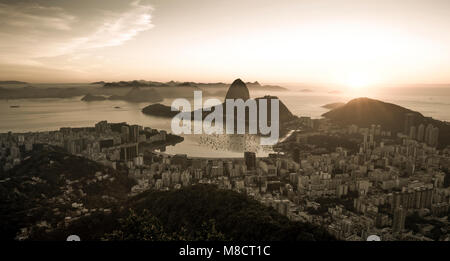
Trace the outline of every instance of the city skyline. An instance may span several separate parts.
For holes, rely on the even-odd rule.
[[[280,252],[296,254],[313,245],[334,255],[343,245],[333,245],[336,241],[450,241],[450,33],[450,1],[446,0],[297,0],[131,0],[22,0],[12,1],[0,0],[0,207],[0,239],[8,241],[149,241],[145,251],[152,256],[159,250],[168,258],[190,255],[210,258],[222,256],[278,256]],[[318,243],[304,245],[305,240]]]

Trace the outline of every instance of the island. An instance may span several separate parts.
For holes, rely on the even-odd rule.
[[[0,81],[0,84],[28,84],[27,82],[12,80],[8,80],[10,81]]]
[[[102,101],[107,99],[107,98],[103,96],[87,94],[88,95],[86,95],[80,100],[88,102],[93,101]]]
[[[334,102],[336,103],[331,103],[320,106],[323,108],[329,109],[332,110],[330,109],[335,109],[344,105],[346,104],[342,102]]]
[[[147,115],[161,117],[167,118],[171,118],[175,116],[175,115],[179,113],[180,112],[176,110],[172,111],[172,107],[168,106],[158,103],[154,104],[152,104],[142,109],[142,112]]]

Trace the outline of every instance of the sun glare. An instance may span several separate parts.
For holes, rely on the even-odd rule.
[[[349,93],[353,95],[366,95],[370,92],[370,88],[375,84],[374,78],[365,73],[353,73],[348,75],[344,82],[344,84],[348,90]]]

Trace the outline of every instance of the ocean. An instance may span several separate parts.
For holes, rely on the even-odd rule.
[[[93,126],[97,122],[103,120],[110,122],[126,122],[130,124],[137,124],[153,128],[171,131],[169,119],[144,115],[141,111],[149,103],[131,103],[123,101],[105,101],[85,102],[81,101],[81,96],[67,99],[34,99],[0,100],[0,132],[4,133],[9,131],[16,132],[43,131],[56,130],[62,127],[74,127]],[[368,97],[396,104],[422,113],[423,115],[450,122],[450,88],[437,88],[433,90],[425,88],[410,88],[403,90],[397,90],[386,93],[379,92]],[[329,103],[340,102],[346,102],[354,98],[349,95],[339,94],[333,94],[325,92],[299,92],[275,92],[270,94],[278,96],[295,115],[316,118],[320,118],[322,114],[329,111],[321,106]],[[234,142],[229,140],[224,141],[223,138],[212,140],[202,135],[184,135],[185,141],[174,146],[167,147],[166,153],[173,154],[181,153],[194,157],[242,157],[243,148],[229,146]],[[259,97],[268,94],[267,92],[253,92],[250,97]],[[264,156],[272,151],[265,149],[257,150],[259,156]],[[173,99],[165,99],[162,103],[170,106]],[[21,106],[16,108],[10,106]]]

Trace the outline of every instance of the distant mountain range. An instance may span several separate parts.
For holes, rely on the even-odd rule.
[[[129,92],[124,95],[113,95],[108,98],[110,100],[122,100],[130,102],[158,102],[164,100],[161,96],[156,90],[152,88],[148,89],[142,89],[138,87],[133,87]]]
[[[8,81],[0,81],[0,84],[28,84],[27,82],[19,81],[12,80]]]
[[[146,81],[142,80],[134,80],[132,81],[106,82],[101,81],[99,82],[95,82],[95,84],[102,84],[106,88],[136,87],[191,87],[206,88],[204,87],[213,88],[228,88],[229,84],[220,82],[216,83],[187,82],[178,82],[174,81],[166,82]],[[262,85],[257,81],[253,82],[247,82],[246,84],[250,89],[255,90],[271,90],[284,91],[288,89],[280,86],[272,85]]]
[[[338,124],[345,125],[355,124],[361,127],[370,127],[371,124],[381,125],[383,129],[391,130],[395,133],[403,131],[405,122],[405,116],[408,112],[414,114],[416,119],[416,125],[422,124],[426,125],[431,124],[435,127],[439,128],[439,147],[444,147],[450,144],[450,127],[449,123],[433,119],[430,117],[425,117],[420,113],[394,104],[368,98],[358,98],[350,101],[344,105],[325,113],[322,116],[329,119]]]
[[[156,97],[167,98],[191,98],[194,90],[203,91],[203,96],[219,96],[223,95],[229,85],[225,83],[210,83],[180,82],[170,81],[169,83],[139,80],[130,81],[108,82],[100,81],[89,84],[74,84],[70,86],[59,84],[32,85],[24,82],[16,81],[2,81],[3,86],[0,85],[0,99],[22,99],[45,98],[71,98],[79,96],[84,96],[83,101],[97,101],[104,100],[101,96],[105,98],[110,97],[110,99],[123,100],[131,102],[156,102],[161,100]],[[283,91],[287,89],[279,86],[269,85],[260,85],[258,81],[247,83],[247,87],[251,90],[258,91]],[[130,95],[126,97],[128,91],[134,88],[142,88],[141,92],[145,98]],[[153,97],[149,101],[145,89],[152,88]]]
[[[55,87],[47,88],[41,88],[26,86],[27,87],[5,88],[0,86],[0,99],[22,99],[27,98],[25,99],[40,98],[68,98],[85,95],[87,91],[80,88],[59,88]]]

